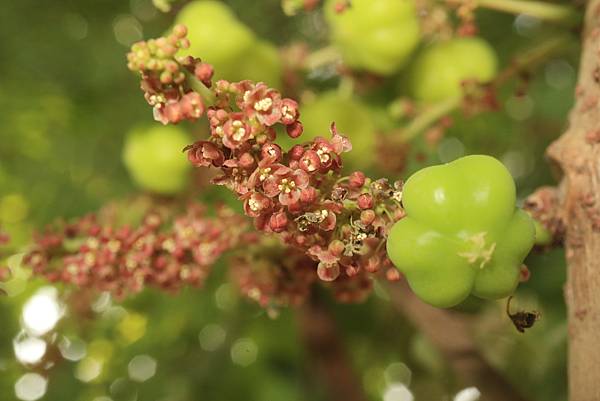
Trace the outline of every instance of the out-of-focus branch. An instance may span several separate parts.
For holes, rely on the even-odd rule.
[[[526,401],[504,377],[499,374],[483,357],[477,348],[472,335],[472,330],[469,320],[454,312],[433,307],[424,303],[415,296],[404,281],[396,283],[389,283],[387,286],[392,305],[406,317],[441,353],[452,368],[457,376],[465,385],[478,387],[486,401]]]
[[[328,392],[330,401],[366,401],[367,399],[363,391],[360,378],[356,376],[352,368],[352,364],[345,351],[343,341],[340,337],[332,314],[314,294],[307,303],[298,310],[299,324],[307,351],[317,377],[323,380]]]

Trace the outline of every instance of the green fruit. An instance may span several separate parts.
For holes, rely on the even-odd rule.
[[[495,53],[491,46],[481,38],[459,38],[437,43],[423,50],[412,64],[408,76],[408,84],[410,93],[415,99],[427,102],[439,101],[462,95],[462,81],[473,79],[482,82],[488,82],[496,75],[498,61]]]
[[[277,88],[281,88],[282,68],[282,63],[276,47],[267,42],[259,41],[259,42],[243,55],[242,55],[237,63],[238,69],[234,71],[226,78],[232,81],[251,80],[257,82],[263,82],[272,87]]]
[[[403,192],[403,201],[406,217],[397,222],[390,231],[387,243],[388,256],[405,277],[415,293],[426,302],[439,307],[451,307],[461,302],[471,294],[488,299],[499,299],[512,294],[518,283],[521,263],[534,244],[535,231],[532,219],[524,211],[515,208],[515,184],[508,170],[497,160],[488,156],[474,155],[464,157],[447,164],[425,168],[412,175],[405,184]]]
[[[129,173],[138,186],[144,189],[161,194],[172,194],[181,191],[187,183],[191,166],[182,150],[186,146],[192,142],[185,132],[179,128],[171,126],[154,126],[149,128],[138,128],[128,134],[124,146],[122,158]]]
[[[536,238],[535,243],[537,245],[544,246],[552,244],[553,238],[551,232],[546,229],[539,221],[535,220],[534,219],[535,233]]]
[[[340,0],[328,0],[325,6],[325,17],[331,28],[331,40],[341,53],[346,64],[352,68],[361,69],[384,75],[390,75],[397,71],[405,62],[420,40],[419,20],[412,0],[352,0],[351,6],[341,13],[335,13],[335,5]]]
[[[348,137],[353,145],[353,150],[342,155],[344,163],[354,168],[363,168],[369,166],[373,161],[373,156],[376,149],[376,127],[372,117],[366,105],[356,98],[342,96],[336,91],[330,91],[320,95],[313,100],[302,105],[300,109],[301,114],[300,119],[304,126],[304,133],[294,142],[288,138],[283,141],[285,146],[289,148],[292,143],[298,143],[310,141],[319,136],[327,139],[331,138],[330,129],[332,122],[335,122],[338,132]]]
[[[225,78],[236,72],[240,58],[254,46],[256,40],[252,31],[238,20],[230,8],[224,2],[211,0],[192,1],[177,14],[176,23],[186,25],[188,29],[188,37],[192,45],[183,53],[198,57],[214,66],[217,78]]]

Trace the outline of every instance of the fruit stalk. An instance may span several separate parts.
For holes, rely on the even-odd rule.
[[[597,377],[600,367],[600,280],[600,221],[598,209],[598,194],[600,190],[600,172],[598,168],[598,142],[596,135],[589,135],[598,131],[597,121],[600,117],[598,74],[599,69],[598,48],[600,44],[600,0],[588,2],[582,40],[583,45],[575,103],[570,116],[569,129],[547,149],[548,156],[560,167],[563,176],[559,189],[559,207],[566,231],[565,243],[567,264],[567,279],[565,294],[568,311],[569,355],[569,401],[584,401],[600,399],[600,382]]]
[[[580,14],[574,7],[539,1],[505,0],[480,0],[476,3],[481,7],[514,14],[522,14],[537,18],[541,20],[568,25],[576,25],[580,20]]]

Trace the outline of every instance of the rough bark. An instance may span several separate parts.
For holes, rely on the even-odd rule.
[[[570,401],[589,401],[600,400],[600,158],[600,0],[593,0],[588,3],[582,40],[583,45],[575,103],[570,115],[569,126],[565,133],[548,148],[548,155],[559,167],[562,173],[560,188],[560,208],[564,225],[566,229],[565,245],[568,268],[565,296],[568,309],[569,333],[569,387]]]
[[[525,400],[504,377],[497,372],[483,357],[479,351],[473,338],[473,331],[469,322],[464,316],[452,311],[436,308],[424,303],[416,297],[403,281],[396,284],[388,284],[388,291],[392,303],[441,353],[463,385],[476,387],[481,391],[483,399],[487,401],[521,401]]]
[[[302,331],[302,335],[315,376],[319,378],[325,386],[331,401],[366,401],[367,399],[362,388],[361,381],[352,368],[352,364],[346,353],[334,319],[331,313],[318,297],[313,295],[306,304],[299,311],[299,322]]]

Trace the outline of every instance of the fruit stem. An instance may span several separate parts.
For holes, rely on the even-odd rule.
[[[461,97],[453,97],[432,105],[422,112],[415,118],[411,122],[401,133],[399,136],[403,142],[408,142],[417,136],[428,127],[430,126],[442,117],[448,114],[460,105],[461,101]]]
[[[539,1],[511,0],[478,0],[477,4],[481,7],[514,14],[522,14],[537,18],[541,20],[564,24],[565,25],[575,25],[581,22],[581,14],[573,7]]]

